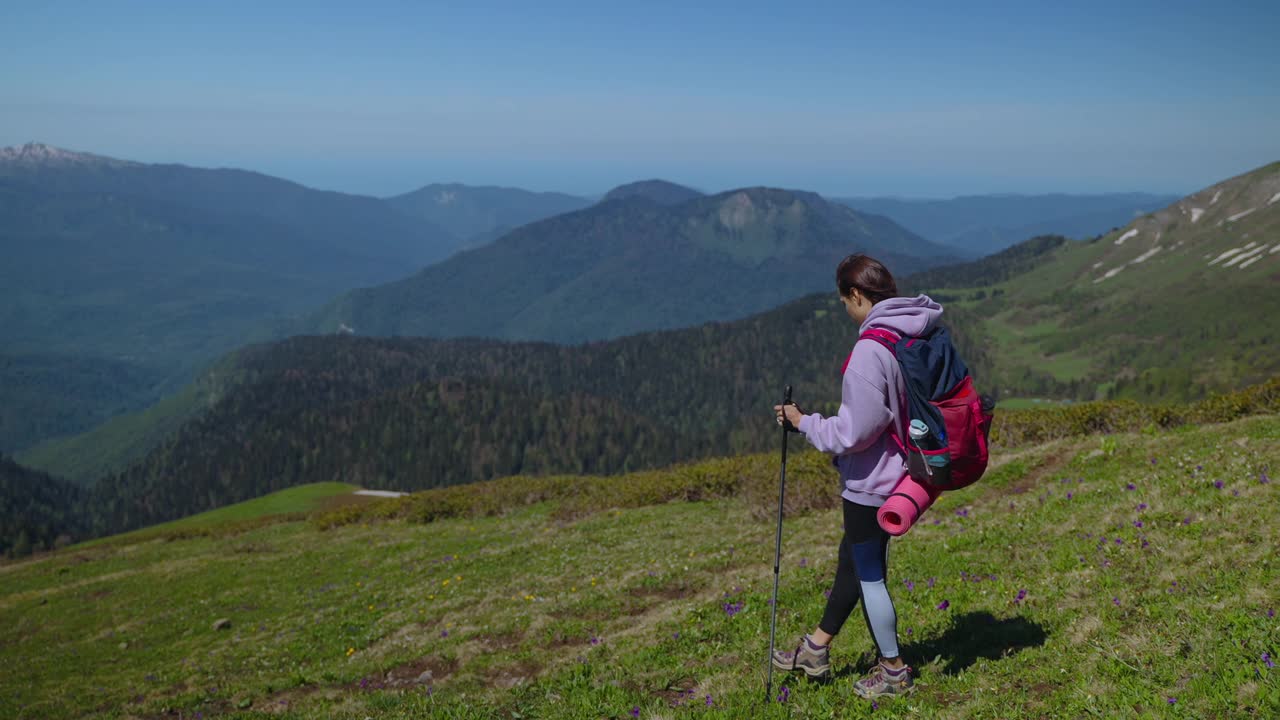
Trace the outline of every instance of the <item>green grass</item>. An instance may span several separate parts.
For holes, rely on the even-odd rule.
[[[359,487],[337,481],[303,485],[275,492],[261,497],[161,524],[154,525],[131,532],[90,541],[77,545],[81,549],[104,543],[119,543],[134,539],[140,539],[226,524],[319,510],[331,504],[335,497],[349,495]]]
[[[17,455],[18,460],[25,465],[86,485],[111,472],[118,471],[153,448],[169,433],[198,411],[202,407],[201,392],[194,382],[144,410],[115,417],[84,434],[46,441]]]
[[[1278,678],[1261,657],[1280,655],[1275,549],[1276,483],[1261,483],[1263,468],[1280,469],[1280,418],[1268,416],[1168,432],[1065,439],[999,458],[983,483],[941,499],[919,526],[894,544],[890,574],[905,657],[920,672],[915,696],[872,704],[852,697],[849,685],[871,662],[868,634],[856,614],[832,648],[837,679],[826,684],[775,675],[775,693],[788,686],[788,702],[762,705],[775,526],[756,495],[600,511],[566,520],[557,501],[524,506],[515,497],[508,515],[413,524],[401,520],[351,524],[321,533],[308,522],[279,522],[221,535],[67,549],[0,569],[0,717],[85,717],[402,718],[625,718],[726,718],[895,717],[958,718],[1275,717],[1280,710]],[[832,573],[841,520],[835,506],[786,519],[778,620],[783,646],[817,623]],[[723,606],[741,602],[742,610],[731,616]]]

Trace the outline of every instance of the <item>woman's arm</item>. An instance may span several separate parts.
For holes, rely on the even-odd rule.
[[[887,406],[885,390],[887,382],[868,379],[851,363],[843,378],[841,405],[836,416],[827,417],[814,413],[802,417],[797,427],[815,447],[824,452],[836,454],[859,451],[871,446],[889,426],[892,416]]]

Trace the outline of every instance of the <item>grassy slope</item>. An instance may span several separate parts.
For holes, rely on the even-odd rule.
[[[1120,373],[1148,374],[1160,396],[1182,400],[1175,387],[1197,381],[1219,390],[1259,381],[1275,370],[1274,355],[1268,349],[1274,330],[1259,319],[1280,310],[1280,297],[1274,282],[1278,258],[1269,253],[1246,269],[1207,265],[1208,259],[1251,241],[1265,245],[1280,240],[1280,213],[1265,202],[1280,185],[1280,163],[1274,163],[1199,192],[1113,232],[1094,243],[1073,243],[1054,250],[1048,262],[994,287],[1004,291],[1002,298],[971,305],[988,315],[987,330],[1002,350],[1000,370],[1011,373],[1027,366],[1047,372],[1061,380],[1075,380],[1096,372],[1108,379]],[[1132,262],[1157,245],[1162,250],[1138,265]],[[1234,222],[1227,218],[1248,208],[1256,211]],[[1140,233],[1119,245],[1115,242],[1133,228]],[[1190,220],[1192,207],[1205,211],[1195,224]],[[1113,277],[1100,279],[1110,269],[1125,267]],[[1248,298],[1248,308],[1240,306],[1240,298]],[[1162,380],[1175,390],[1158,388]]]
[[[305,522],[277,523],[226,536],[79,548],[0,568],[0,700],[3,717],[128,717],[203,713],[251,717],[631,717],[742,718],[761,710],[774,532],[766,496],[672,504],[564,518],[552,502],[520,508],[505,517],[348,526],[321,533]],[[1280,469],[1280,417],[1263,417],[1178,432],[1066,440],[1008,457],[977,487],[947,496],[895,548],[891,578],[905,655],[921,672],[914,698],[871,704],[851,697],[849,683],[869,662],[867,633],[855,616],[834,650],[837,682],[824,685],[775,676],[791,695],[760,717],[1274,717],[1280,710],[1280,686],[1261,654],[1280,655],[1274,521],[1277,485],[1261,483],[1263,468]],[[778,635],[785,644],[818,619],[831,574],[840,518],[834,508],[787,519]],[[800,484],[822,458],[805,452],[792,463]],[[776,457],[760,456],[753,472],[776,471]],[[232,628],[214,632],[212,621],[226,617]],[[428,671],[430,682],[398,687]],[[741,602],[742,611],[730,616],[724,604]]]
[[[357,486],[339,482],[323,482],[293,487],[250,500],[230,505],[165,523],[150,526],[126,533],[93,540],[76,545],[82,549],[104,544],[125,544],[186,531],[212,528],[224,524],[265,519],[277,516],[311,512],[333,506],[336,498],[348,495],[357,490]]]

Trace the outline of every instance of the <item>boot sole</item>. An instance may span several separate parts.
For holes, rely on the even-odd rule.
[[[773,664],[775,668],[785,671],[802,671],[807,676],[812,679],[827,678],[830,674],[830,668],[822,669],[811,669],[805,666],[791,666],[780,663],[774,659]]]

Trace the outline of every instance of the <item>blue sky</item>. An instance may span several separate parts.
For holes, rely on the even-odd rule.
[[[0,5],[0,146],[33,140],[127,159],[253,169],[323,188],[388,196],[434,181],[498,184],[589,194],[635,179],[661,177],[712,191],[757,184],[809,189],[831,195],[945,196],[993,192],[1190,191],[1280,158],[1280,56],[1272,42],[1280,25],[1280,2],[1131,3],[933,2],[906,3],[428,2],[77,2],[8,0]]]

